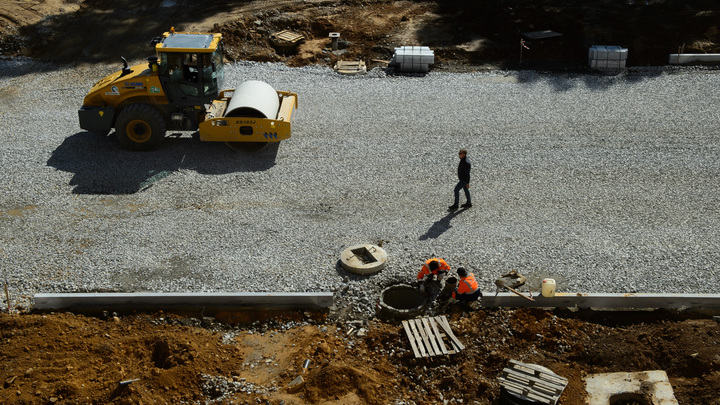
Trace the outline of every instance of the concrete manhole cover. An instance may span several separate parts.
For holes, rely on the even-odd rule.
[[[385,268],[387,260],[387,254],[384,249],[376,245],[370,244],[360,244],[351,246],[341,252],[340,259],[341,265],[346,271],[357,274],[371,274],[379,271]]]

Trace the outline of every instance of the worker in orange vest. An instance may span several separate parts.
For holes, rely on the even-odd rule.
[[[473,273],[469,273],[465,268],[460,267],[456,270],[460,279],[458,285],[451,297],[459,301],[470,302],[477,300],[481,296],[481,292]]]
[[[431,258],[425,262],[417,276],[417,280],[420,281],[424,279],[424,281],[428,281],[432,280],[434,276],[437,276],[437,279],[440,280],[451,270],[449,266],[444,259],[440,258]]]

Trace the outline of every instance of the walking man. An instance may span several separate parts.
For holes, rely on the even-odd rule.
[[[460,161],[458,167],[458,182],[454,189],[454,201],[453,205],[449,206],[449,210],[454,210],[458,208],[459,198],[459,193],[461,189],[463,190],[466,198],[466,203],[461,206],[464,208],[468,208],[472,207],[471,198],[469,190],[470,184],[470,177],[471,163],[467,156],[467,150],[462,148],[459,152]]]

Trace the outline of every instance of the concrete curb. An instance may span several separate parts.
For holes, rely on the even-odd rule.
[[[638,309],[661,308],[720,309],[720,294],[653,294],[631,293],[619,293],[615,294],[607,293],[592,294],[586,293],[558,293],[553,297],[533,296],[534,302],[528,300],[511,293],[505,293],[483,292],[482,307],[538,307],[545,308],[549,307],[584,308],[625,308]]]
[[[672,65],[676,64],[697,63],[716,63],[720,62],[720,54],[714,53],[716,54],[670,54],[669,56],[668,63]]]
[[[326,310],[333,305],[333,292],[301,292],[293,293],[271,292],[264,293],[238,292],[236,293],[64,293],[60,294],[44,293],[35,294],[33,309],[44,310],[70,309],[93,312],[112,309],[120,311],[127,310],[189,310],[234,310],[251,308],[258,309],[295,309]]]

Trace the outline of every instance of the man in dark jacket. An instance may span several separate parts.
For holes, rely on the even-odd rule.
[[[467,150],[462,148],[459,152],[460,161],[458,167],[458,177],[459,181],[454,189],[454,204],[449,207],[450,211],[458,208],[459,198],[459,193],[460,189],[463,189],[466,197],[466,203],[461,206],[464,208],[468,208],[472,207],[470,192],[469,193],[471,163],[467,156]]]

